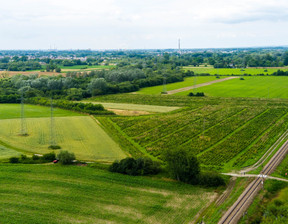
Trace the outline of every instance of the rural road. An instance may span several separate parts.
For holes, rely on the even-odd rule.
[[[288,141],[286,141],[270,160],[266,165],[261,172],[261,175],[257,175],[257,176],[249,185],[240,196],[237,200],[228,210],[222,217],[218,223],[219,224],[236,224],[243,214],[248,208],[251,203],[252,203],[254,198],[263,186],[265,178],[265,176],[267,176],[272,173],[275,168],[276,168],[286,155],[287,154],[288,146]]]
[[[210,85],[212,84],[221,82],[236,78],[239,78],[237,77],[226,77],[228,78],[220,79],[216,80],[200,84],[192,86],[182,88],[169,91],[167,91],[167,94],[174,94],[176,93],[185,91],[190,90],[192,89],[201,87]]]

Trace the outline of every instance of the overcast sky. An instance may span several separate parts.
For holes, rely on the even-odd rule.
[[[181,38],[181,48],[206,48],[258,46],[271,46],[288,45],[288,0],[175,0],[41,0],[2,0],[0,6],[0,49],[47,49],[55,46],[59,49],[124,49],[177,48],[179,38]]]

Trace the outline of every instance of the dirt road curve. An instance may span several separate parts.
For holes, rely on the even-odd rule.
[[[182,88],[169,91],[167,91],[167,94],[174,94],[176,93],[185,91],[190,90],[192,89],[201,87],[210,85],[216,83],[225,81],[236,78],[238,77],[227,77],[229,78],[220,79],[204,83],[192,86]]]
[[[264,177],[272,173],[273,171],[279,164],[283,159],[287,153],[288,149],[288,141],[286,141],[283,145],[275,154],[271,159],[266,165],[261,172],[261,175],[258,175],[245,190],[240,196],[238,199],[232,206],[224,215],[218,223],[219,224],[236,224],[240,218],[247,209],[252,202],[254,198],[263,186],[265,178]]]

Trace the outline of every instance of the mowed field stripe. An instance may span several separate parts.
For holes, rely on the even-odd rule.
[[[197,88],[205,86],[211,85],[215,83],[223,82],[228,80],[238,78],[236,77],[227,77],[227,78],[216,80],[200,84],[188,87],[186,87],[182,88],[169,91],[167,91],[167,94],[173,94],[186,91]]]

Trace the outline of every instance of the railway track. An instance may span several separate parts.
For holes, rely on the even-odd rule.
[[[251,182],[250,184],[240,196],[230,209],[223,216],[218,223],[219,224],[236,224],[240,218],[252,202],[254,198],[262,187],[264,182],[265,177],[273,172],[273,171],[279,164],[285,156],[287,152],[288,148],[288,141],[286,141],[281,147],[274,155],[266,165],[256,179]]]

